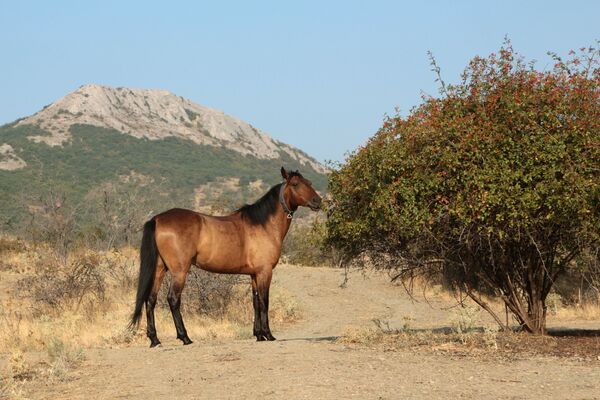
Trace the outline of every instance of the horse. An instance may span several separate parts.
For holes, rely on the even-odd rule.
[[[167,297],[178,337],[185,345],[191,344],[180,312],[181,298],[187,275],[192,265],[210,272],[228,274],[243,274],[251,277],[254,318],[253,334],[259,342],[276,340],[270,330],[268,317],[269,301],[269,292],[273,271],[280,258],[283,241],[290,227],[294,213],[301,205],[317,212],[321,206],[322,199],[312,186],[311,182],[298,171],[287,171],[282,166],[281,173],[284,181],[274,186],[253,204],[247,204],[230,214],[223,216],[212,216],[185,209],[175,208],[156,215],[144,224],[140,252],[140,266],[135,307],[130,323],[130,327],[137,327],[145,304],[147,323],[147,335],[151,342],[150,348],[160,344],[155,327],[154,310],[162,281],[167,271],[171,274],[171,283]]]

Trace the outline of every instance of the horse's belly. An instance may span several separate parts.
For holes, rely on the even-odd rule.
[[[240,257],[236,255],[220,254],[204,255],[198,255],[196,258],[195,265],[200,268],[209,272],[224,273],[245,273],[245,265],[244,261],[240,259]]]

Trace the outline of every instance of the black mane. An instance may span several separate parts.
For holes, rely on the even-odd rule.
[[[253,204],[247,204],[236,210],[241,213],[242,217],[249,220],[252,225],[264,225],[270,216],[275,213],[277,205],[280,188],[283,182],[272,187],[269,191]]]
[[[284,183],[280,183],[270,188],[269,191],[265,194],[253,204],[247,204],[236,210],[241,213],[242,217],[250,221],[251,224],[256,225],[264,225],[267,221],[269,217],[275,213],[279,199],[279,190]],[[303,177],[298,171],[288,171],[288,178],[295,176]]]

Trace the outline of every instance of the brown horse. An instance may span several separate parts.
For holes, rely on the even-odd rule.
[[[281,173],[285,181],[272,187],[266,194],[253,204],[244,206],[228,216],[211,216],[184,209],[172,209],[155,216],[145,224],[140,252],[140,270],[135,309],[131,322],[132,326],[137,326],[145,302],[147,321],[147,334],[153,347],[160,344],[156,332],[154,318],[154,309],[161,283],[167,270],[171,273],[171,284],[167,297],[174,321],[178,338],[186,345],[192,343],[187,334],[180,311],[181,295],[191,264],[208,271],[229,274],[243,274],[251,276],[253,303],[255,313],[253,334],[259,341],[275,339],[271,333],[268,320],[269,291],[273,270],[279,261],[283,240],[290,226],[293,215],[299,206],[306,206],[313,210],[319,210],[321,203],[321,198],[312,187],[311,182],[303,177],[298,171],[288,173],[282,166]]]

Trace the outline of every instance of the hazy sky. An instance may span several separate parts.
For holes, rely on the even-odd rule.
[[[316,1],[210,1],[14,1],[0,0],[0,124],[31,114],[83,84],[91,83],[142,88],[161,88],[246,120],[276,138],[299,147],[320,160],[342,160],[345,153],[355,148],[376,132],[385,113],[392,114],[397,106],[404,112],[420,102],[421,91],[434,95],[438,91],[427,58],[428,49],[436,55],[446,81],[454,81],[472,56],[485,55],[499,48],[505,35],[509,35],[516,50],[530,58],[537,59],[541,68],[551,66],[545,51],[551,50],[565,55],[572,48],[593,44],[600,36],[600,1]]]

